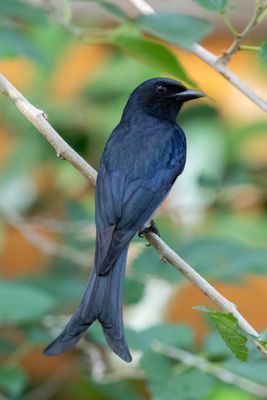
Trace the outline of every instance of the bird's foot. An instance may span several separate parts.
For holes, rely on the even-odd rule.
[[[161,237],[160,232],[158,228],[153,219],[151,219],[148,225],[144,227],[138,232],[138,236],[141,238],[144,238],[144,234],[150,232],[154,233],[155,234],[160,237]],[[148,247],[151,246],[150,242],[149,244],[145,245]]]

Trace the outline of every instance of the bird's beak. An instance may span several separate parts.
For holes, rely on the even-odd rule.
[[[196,99],[199,98],[207,96],[203,93],[203,92],[195,90],[190,89],[186,89],[185,91],[178,93],[175,94],[171,97],[177,98],[175,99],[180,100],[184,102],[190,100]]]

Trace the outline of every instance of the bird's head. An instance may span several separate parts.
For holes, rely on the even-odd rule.
[[[167,78],[154,78],[143,82],[133,91],[129,99],[129,103],[136,106],[140,106],[148,113],[160,118],[175,120],[180,109],[184,102],[206,96],[205,94],[196,90],[186,88],[181,82]]]

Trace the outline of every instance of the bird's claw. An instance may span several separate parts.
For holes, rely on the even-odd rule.
[[[154,220],[150,220],[149,225],[147,226],[143,229],[138,232],[138,236],[141,238],[144,238],[144,234],[150,232],[151,232],[157,235],[157,236],[161,237],[160,232],[156,224],[155,224]],[[149,242],[147,245],[146,243],[146,247],[150,247],[151,245]]]

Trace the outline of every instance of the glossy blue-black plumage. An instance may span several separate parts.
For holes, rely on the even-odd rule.
[[[122,313],[122,300],[124,273],[129,242],[151,217],[167,195],[178,175],[183,171],[186,159],[186,140],[182,129],[177,125],[175,120],[184,100],[179,100],[179,93],[185,93],[186,89],[181,83],[165,78],[156,78],[143,83],[132,93],[125,108],[120,122],[111,135],[106,145],[101,159],[96,188],[96,226],[97,230],[96,247],[94,268],[87,285],[84,296],[77,310],[62,333],[45,349],[45,354],[52,355],[63,352],[77,343],[86,329],[97,319],[102,325],[105,336],[109,345],[116,354],[127,362],[131,361],[131,356],[125,340]],[[158,93],[166,89],[165,93]]]

